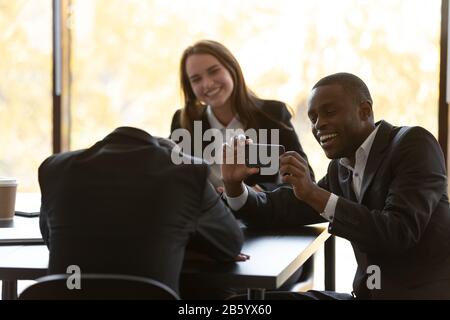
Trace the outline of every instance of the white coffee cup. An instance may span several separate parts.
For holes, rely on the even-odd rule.
[[[13,178],[5,177],[0,177],[0,221],[5,221],[14,219],[15,210],[15,206],[17,186],[17,179]]]

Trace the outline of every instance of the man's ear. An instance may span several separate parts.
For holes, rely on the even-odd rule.
[[[361,120],[366,121],[367,121],[373,117],[372,106],[371,102],[369,101],[365,101],[360,103],[359,110]]]

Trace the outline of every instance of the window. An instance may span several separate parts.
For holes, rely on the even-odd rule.
[[[196,0],[147,1],[135,0],[72,0],[69,11],[70,53],[70,91],[67,96],[71,110],[71,149],[87,148],[118,126],[125,125],[137,126],[155,135],[169,136],[171,116],[182,104],[178,76],[179,59],[183,50],[198,40],[208,38],[223,42],[239,60],[249,87],[263,98],[277,99],[288,103],[295,113],[293,121],[317,177],[325,174],[328,161],[310,132],[310,125],[306,113],[307,98],[311,87],[323,76],[340,71],[352,72],[362,77],[370,87],[374,102],[375,117],[400,125],[421,125],[437,136],[438,120],[440,12],[441,1],[405,0],[330,0],[310,1],[288,0],[224,0],[220,1]],[[0,175],[17,176],[20,182],[19,191],[38,191],[37,167],[51,152],[52,131],[51,96],[51,39],[52,31],[51,0],[0,0],[0,73]],[[337,277],[337,291],[350,291],[352,273],[349,278]],[[340,262],[347,255],[337,252],[337,274],[345,268]]]
[[[0,51],[2,56],[0,63],[0,176],[13,176],[19,179],[18,192],[35,192],[39,190],[37,180],[37,169],[40,163],[51,154],[51,123],[52,119],[51,70],[52,53],[51,36],[52,29],[51,2],[46,0],[22,0],[18,1],[0,1]]]
[[[310,125],[306,113],[307,98],[311,87],[323,76],[340,71],[352,72],[362,77],[371,89],[376,120],[383,119],[398,125],[421,125],[437,136],[439,68],[440,1],[422,1],[382,0],[378,1],[342,0],[301,1],[295,0],[238,0],[210,1],[206,0],[136,1],[106,0],[88,1],[73,0],[72,49],[72,135],[72,149],[88,147],[120,125],[137,126],[155,135],[169,136],[171,118],[176,109],[182,107],[178,76],[179,59],[184,49],[198,40],[208,38],[222,42],[236,55],[243,69],[247,83],[260,97],[281,100],[288,103],[295,112],[294,124],[317,176],[321,177],[326,171],[328,161],[310,132]],[[350,292],[353,274],[347,270],[355,267],[353,253],[338,240],[337,273],[346,275],[337,277],[337,290]]]
[[[310,89],[317,80],[328,74],[341,71],[353,72],[365,80],[372,92],[376,119],[384,119],[394,124],[422,125],[437,136],[437,126],[439,63],[440,1],[358,1],[354,0],[334,1],[263,1],[259,0],[239,1],[132,1],[108,0],[86,1],[74,0],[72,5],[74,22],[72,26],[72,149],[87,147],[120,125],[133,125],[146,130],[155,135],[168,136],[171,118],[175,110],[181,107],[178,77],[179,59],[184,48],[202,38],[215,39],[225,44],[238,58],[249,86],[261,97],[286,101],[295,112],[294,124],[318,177],[325,173],[328,161],[310,133],[310,126],[306,114],[306,102]]]

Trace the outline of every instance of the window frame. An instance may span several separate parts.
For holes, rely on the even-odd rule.
[[[53,148],[53,153],[58,153],[70,150],[70,134],[71,120],[70,103],[71,83],[70,79],[71,67],[71,43],[70,20],[70,14],[71,0],[53,0],[52,7],[53,14],[52,33],[53,37],[52,41],[53,45],[52,60],[52,105],[53,128],[52,132]]]

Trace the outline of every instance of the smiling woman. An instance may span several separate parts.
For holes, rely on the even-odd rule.
[[[230,73],[227,70],[214,56],[206,54],[193,54],[186,59],[186,74],[188,78],[195,96],[204,104],[212,106],[215,114],[223,124],[227,124],[232,120],[233,116],[229,98],[233,92],[234,86],[233,80]]]
[[[228,143],[233,136],[228,135],[233,132],[245,134],[250,130],[259,131],[258,135],[252,135],[253,142],[280,144],[288,151],[296,151],[307,159],[290,121],[291,116],[284,103],[278,101],[264,100],[257,97],[247,86],[240,66],[237,60],[225,46],[218,42],[210,40],[202,40],[186,48],[182,55],[180,65],[180,81],[184,99],[184,107],[175,113],[171,125],[172,137],[177,143],[181,142],[173,135],[180,129],[187,130],[193,138],[189,139],[192,143],[191,154],[196,156],[199,151],[208,149],[207,141],[211,141],[212,137],[206,138],[211,130],[221,134],[214,134],[215,150],[222,150],[222,143]],[[262,172],[251,175],[244,181],[258,191],[265,190],[272,190],[278,187],[281,182],[276,172]],[[221,173],[221,168],[212,155],[203,159],[211,163],[211,181],[219,191],[223,188],[223,181]],[[202,128],[200,137],[196,138],[195,129],[198,125]],[[255,140],[263,136],[267,137],[263,141]]]

